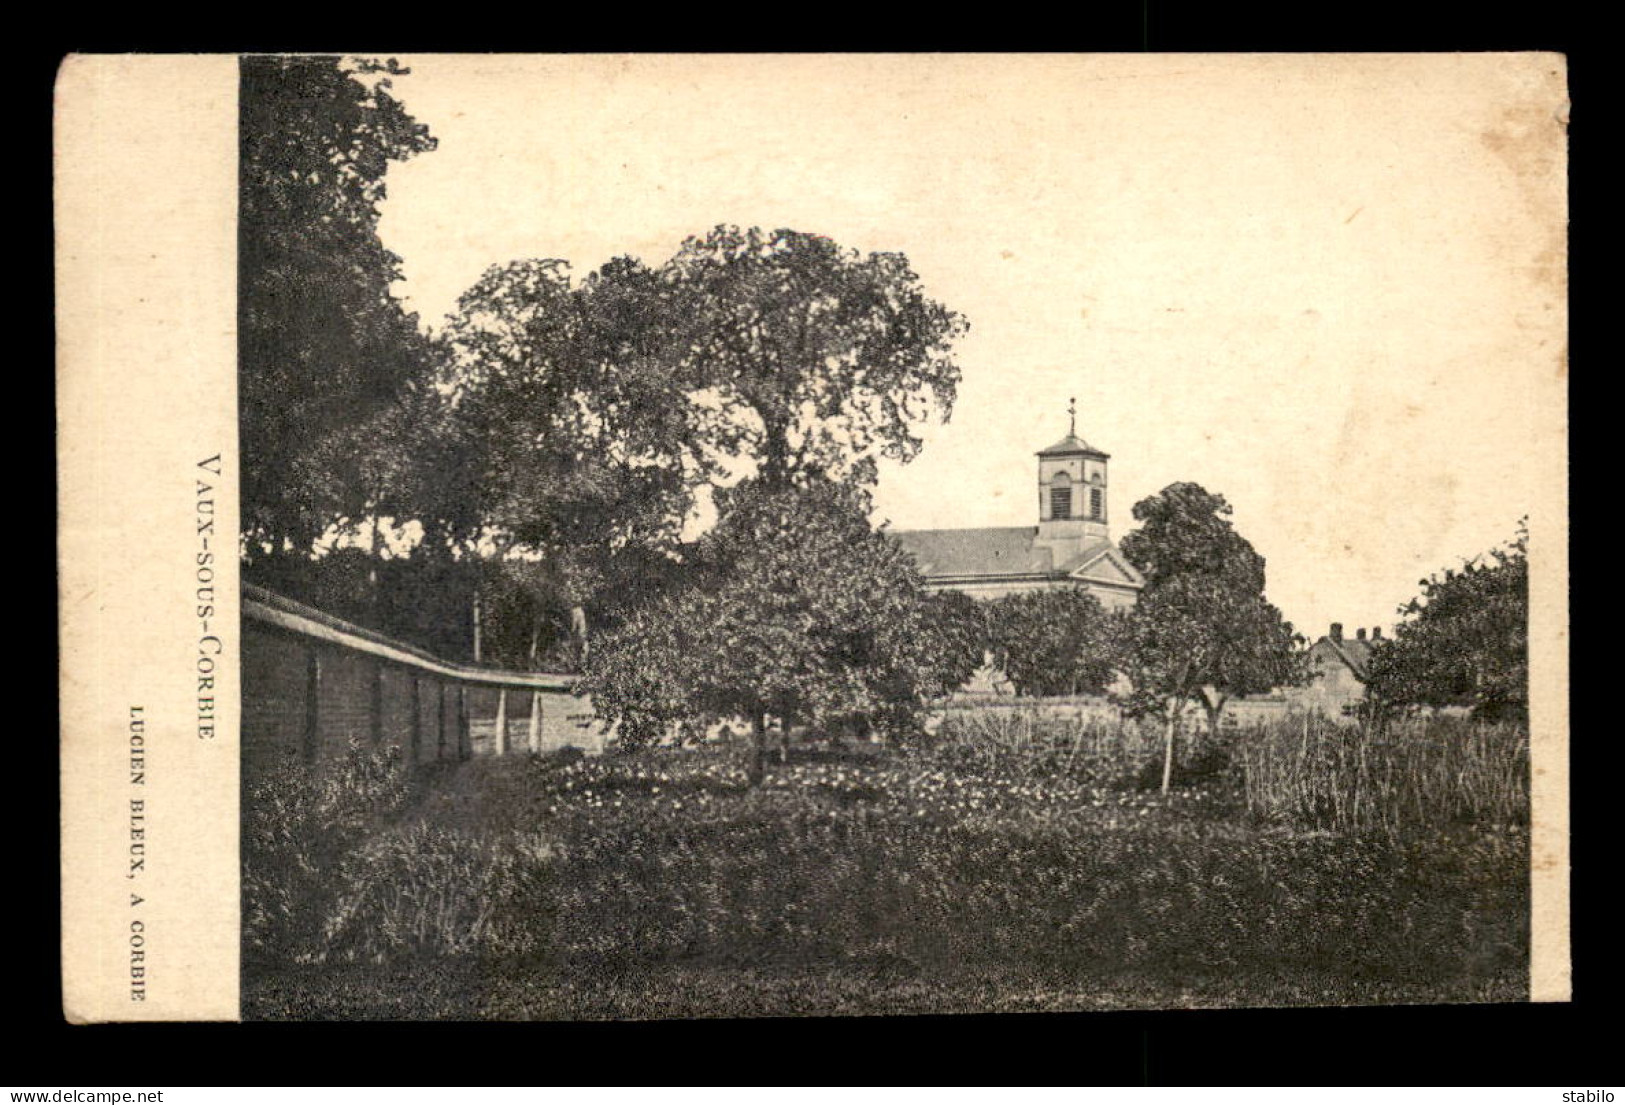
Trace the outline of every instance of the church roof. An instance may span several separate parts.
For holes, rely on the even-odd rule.
[[[1108,458],[1107,454],[1091,446],[1073,433],[1069,433],[1065,438],[1051,446],[1040,451],[1037,455],[1041,457],[1057,455],[1086,454],[1103,458]]]
[[[894,532],[893,536],[915,559],[920,571],[927,576],[998,575],[1049,573],[1057,569],[1048,547],[1034,547],[1036,526],[964,529],[919,530]]]
[[[1011,527],[898,531],[891,536],[914,558],[921,573],[928,578],[1026,576],[1034,575],[1063,576],[1078,572],[1103,558],[1110,558],[1118,570],[1114,573],[1133,587],[1143,582],[1108,539],[1096,538],[1084,543],[1077,553],[1057,565],[1049,545],[1036,545],[1037,527]]]

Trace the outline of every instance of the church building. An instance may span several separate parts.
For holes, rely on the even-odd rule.
[[[1090,591],[1108,610],[1133,606],[1145,581],[1110,540],[1107,455],[1076,436],[1075,405],[1068,410],[1073,418],[1066,438],[1037,453],[1037,522],[1035,526],[897,531],[892,535],[914,558],[929,590],[958,590],[981,600],[1032,591],[1074,588]]]

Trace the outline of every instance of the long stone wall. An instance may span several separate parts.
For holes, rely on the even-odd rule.
[[[445,661],[414,647],[251,585],[243,586],[242,651],[242,739],[245,770],[254,773],[323,764],[343,755],[352,743],[368,747],[395,745],[411,763],[577,747],[592,754],[603,751],[606,733],[594,716],[590,700],[570,694],[571,676],[548,673],[514,672]]]
[[[1124,718],[1122,711],[1105,696],[1063,696],[1029,697],[971,689],[956,694],[933,712],[932,728],[946,718],[985,711],[1026,712],[1072,720],[1086,720],[1099,724],[1114,724]],[[1221,724],[1243,726],[1266,724],[1301,708],[1292,699],[1278,693],[1232,699],[1225,704]],[[1187,720],[1205,723],[1205,714],[1194,701],[1184,709]]]

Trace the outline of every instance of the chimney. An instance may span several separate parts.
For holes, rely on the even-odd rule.
[[[1362,627],[1357,629],[1356,634],[1357,640],[1364,642],[1366,639],[1367,633],[1366,628]]]
[[[1372,632],[1372,637],[1373,641],[1379,641],[1383,639],[1382,634],[1382,629],[1379,625],[1378,627],[1373,627]]]
[[[1343,638],[1343,628],[1342,623],[1331,623],[1329,635],[1331,640],[1335,642],[1341,642]]]

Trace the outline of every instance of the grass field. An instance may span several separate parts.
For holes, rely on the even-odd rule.
[[[253,789],[245,828],[245,1016],[251,1018],[614,1018],[903,1013],[1522,1000],[1527,994],[1528,895],[1526,750],[1521,733],[1436,721],[1377,743],[1343,727],[1265,729],[1181,745],[1180,784],[1168,796],[1142,787],[1151,746],[1140,733],[1021,721],[947,726],[929,748],[801,748],[754,790],[726,749],[671,750],[589,760],[564,756],[479,759],[409,779],[383,757],[356,756],[343,773]]]

